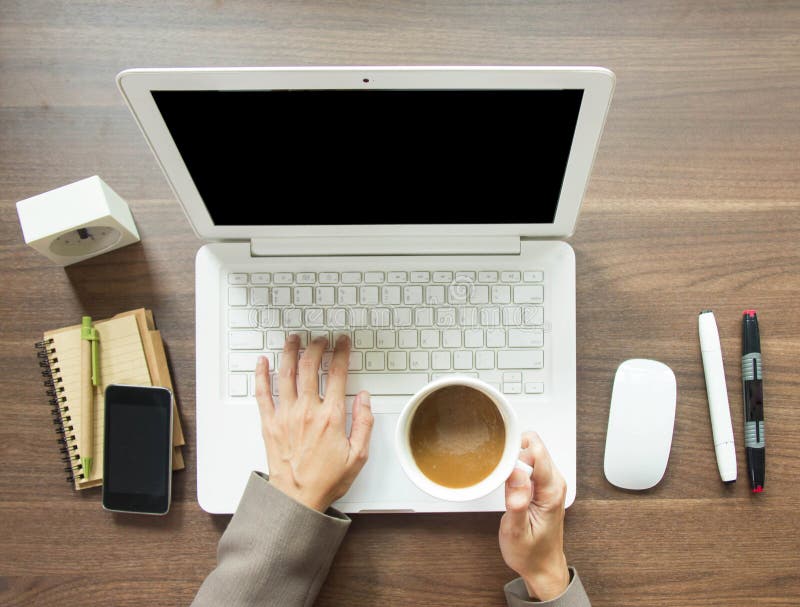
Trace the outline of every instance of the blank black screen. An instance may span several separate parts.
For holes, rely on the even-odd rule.
[[[580,90],[275,90],[271,91],[155,91],[151,93],[215,225],[303,225],[479,223],[553,223],[583,94]]]
[[[170,424],[168,407],[155,404],[110,402],[107,409],[106,463],[108,474],[104,480],[109,492],[120,494],[166,495],[167,487],[167,477],[169,473],[168,458]]]

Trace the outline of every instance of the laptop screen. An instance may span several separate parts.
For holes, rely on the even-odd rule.
[[[583,90],[374,90],[152,91],[152,95],[215,226],[387,224],[518,224],[553,223],[583,95]]]

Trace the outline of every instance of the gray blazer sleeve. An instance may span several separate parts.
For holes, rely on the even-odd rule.
[[[542,602],[534,601],[529,597],[527,590],[521,578],[516,579],[506,584],[504,588],[508,607],[588,607],[592,606],[575,569],[570,567],[570,582],[566,590],[557,598]]]
[[[251,476],[237,510],[219,543],[217,566],[205,580],[192,603],[193,607],[200,607],[225,605],[230,607],[259,606],[312,606],[350,523],[350,519],[332,508],[324,514],[305,507],[272,486],[264,476],[254,472]]]

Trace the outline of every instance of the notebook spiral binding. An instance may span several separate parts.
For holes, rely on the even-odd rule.
[[[82,466],[77,451],[78,447],[71,423],[71,419],[69,405],[63,395],[62,380],[59,374],[58,359],[54,348],[52,338],[36,342],[37,355],[46,392],[50,405],[62,462],[68,465],[63,469],[67,475],[66,480],[71,483],[78,479],[83,479]]]

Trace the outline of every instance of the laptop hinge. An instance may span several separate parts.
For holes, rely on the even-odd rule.
[[[521,246],[519,236],[479,237],[438,236],[429,238],[389,237],[359,237],[310,238],[298,237],[275,237],[251,240],[251,255],[255,257],[268,256],[354,256],[377,255],[455,255],[520,254]]]

